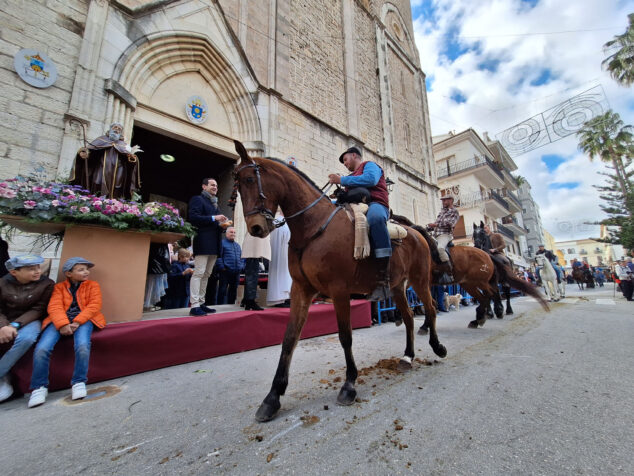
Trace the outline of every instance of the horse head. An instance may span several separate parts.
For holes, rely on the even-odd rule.
[[[236,166],[234,172],[235,186],[234,190],[238,191],[240,195],[248,232],[253,236],[264,238],[274,229],[274,214],[279,204],[275,194],[275,187],[270,185],[271,179],[267,175],[262,163],[263,159],[250,157],[242,143],[234,141],[236,150],[241,160]]]
[[[486,241],[486,233],[484,229],[484,223],[481,221],[479,226],[473,223],[473,240],[475,247],[482,249]]]

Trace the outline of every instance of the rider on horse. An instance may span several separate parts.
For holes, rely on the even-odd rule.
[[[459,214],[457,210],[453,205],[454,201],[453,195],[449,194],[445,194],[441,199],[443,207],[439,213],[435,222],[428,224],[428,227],[434,229],[434,234],[437,242],[439,257],[443,264],[448,268],[439,279],[437,284],[449,284],[453,282],[452,267],[449,256],[445,249],[449,242],[453,240],[453,229],[459,219]]]
[[[367,217],[371,245],[378,264],[378,279],[376,289],[368,296],[368,300],[377,301],[387,300],[390,296],[389,269],[389,261],[392,254],[391,242],[387,228],[387,222],[389,215],[389,207],[388,192],[384,173],[381,167],[370,161],[363,161],[360,150],[356,147],[351,147],[339,156],[339,161],[352,173],[343,177],[338,174],[329,174],[329,183],[343,185],[347,190],[354,187],[362,187],[368,189],[371,199],[367,213]]]
[[[561,281],[561,272],[558,265],[558,259],[551,250],[546,250],[544,245],[540,244],[536,253],[536,255],[544,254],[548,261],[552,264],[557,276],[557,282],[560,283]],[[539,275],[539,267],[538,269],[538,277]]]

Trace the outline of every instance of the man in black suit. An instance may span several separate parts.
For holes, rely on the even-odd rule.
[[[202,194],[192,197],[189,203],[189,220],[198,230],[193,242],[194,263],[195,267],[190,283],[190,300],[191,306],[190,315],[200,316],[215,312],[215,310],[205,305],[205,294],[208,280],[213,268],[220,250],[222,229],[220,225],[228,218],[219,212],[217,195],[218,187],[216,180],[212,178],[205,178],[202,182]]]

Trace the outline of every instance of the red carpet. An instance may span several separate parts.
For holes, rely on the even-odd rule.
[[[283,340],[290,309],[272,308],[260,312],[250,311],[232,312],[199,317],[174,318],[135,322],[110,324],[103,330],[93,332],[88,384],[180,364],[280,344]],[[69,388],[74,364],[73,339],[63,337],[55,347],[51,358],[50,381],[49,390]],[[333,304],[312,305],[301,336],[302,339],[338,332]],[[15,389],[28,393],[32,367],[32,349],[13,368]],[[353,328],[371,327],[370,301],[351,301],[351,322]]]

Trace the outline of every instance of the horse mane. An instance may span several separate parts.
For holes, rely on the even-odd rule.
[[[272,157],[259,157],[258,159],[270,160],[284,166],[289,169],[302,178],[311,185],[314,189],[320,193],[323,193],[322,189],[321,189],[315,184],[313,180],[308,177],[304,172],[297,168],[288,164],[282,160]]]

